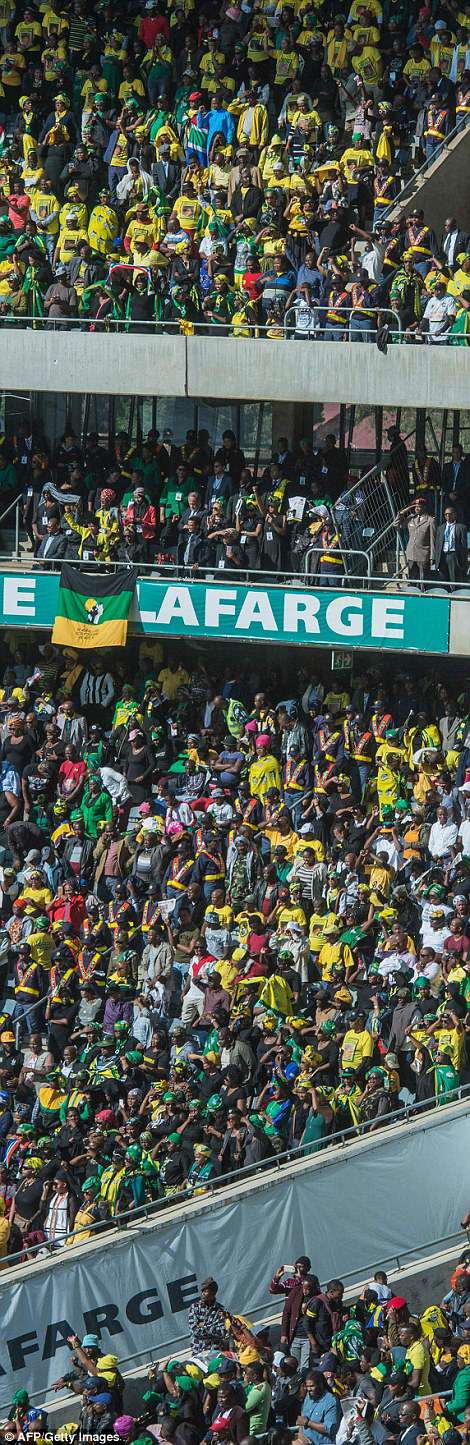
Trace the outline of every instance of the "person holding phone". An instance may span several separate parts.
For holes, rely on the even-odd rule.
[[[295,1334],[300,1317],[303,1300],[303,1288],[305,1279],[310,1276],[311,1262],[307,1256],[301,1256],[292,1264],[281,1264],[275,1273],[269,1287],[270,1294],[286,1296],[282,1315],[280,1345],[289,1349]],[[320,1293],[320,1284],[316,1276],[312,1276],[316,1285],[316,1291]]]

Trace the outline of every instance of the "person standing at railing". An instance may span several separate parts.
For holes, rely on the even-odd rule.
[[[377,314],[374,309],[373,296],[370,288],[368,274],[361,270],[359,274],[359,279],[353,282],[350,292],[351,311],[349,321],[349,332],[350,340],[354,342],[370,342],[375,339],[377,328]]]

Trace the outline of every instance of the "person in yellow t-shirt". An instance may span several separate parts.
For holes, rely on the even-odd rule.
[[[51,34],[58,35],[66,35],[69,28],[69,20],[63,12],[59,14],[55,11],[53,7],[48,7],[43,11],[42,18],[42,27],[48,38]]]
[[[445,1051],[449,1054],[452,1065],[459,1073],[463,1066],[465,1057],[465,1034],[462,1024],[450,1013],[443,1013],[438,1021],[430,1026],[429,1038],[435,1037],[438,1042],[439,1051]]]
[[[348,23],[360,21],[365,9],[364,0],[352,0],[348,18]],[[367,12],[376,19],[378,25],[382,24],[382,7],[378,0],[367,0]]]
[[[406,1348],[405,1360],[411,1368],[411,1374],[407,1377],[415,1397],[428,1396],[430,1389],[429,1379],[430,1363],[429,1345],[421,1334],[419,1325],[411,1323],[399,1326],[399,1337],[400,1345]]]
[[[274,82],[275,86],[282,87],[296,78],[299,62],[299,56],[297,51],[291,48],[291,43],[285,35],[281,41],[281,45],[279,49],[272,49],[271,53],[275,60],[275,69]]]
[[[38,909],[43,914],[52,900],[52,894],[50,889],[44,885],[43,881],[42,874],[32,874],[26,887],[23,887],[21,896],[27,901],[26,913],[29,915],[36,914]]]
[[[132,66],[124,66],[123,71],[123,80],[118,91],[118,99],[123,103],[133,96],[145,97],[145,88],[141,79],[133,74]]]
[[[40,52],[42,41],[42,28],[39,22],[35,17],[33,9],[29,7],[26,7],[23,18],[18,24],[15,29],[15,37],[19,47],[33,54]]]
[[[352,182],[357,178],[357,172],[361,173],[373,168],[374,163],[372,153],[363,142],[363,135],[359,132],[354,132],[352,138],[353,144],[345,149],[340,158],[340,169],[347,181]]]
[[[64,219],[64,224],[59,233],[54,254],[54,266],[58,263],[65,265],[79,254],[79,247],[84,242],[88,243],[88,234],[86,226],[80,226],[76,212],[67,210]]]
[[[192,237],[197,229],[203,215],[203,209],[194,192],[192,184],[187,183],[183,186],[181,195],[174,203],[173,208],[173,212],[177,217],[181,229],[185,231]]]
[[[380,52],[377,47],[369,44],[359,45],[352,57],[352,68],[360,78],[366,91],[373,91],[380,83],[382,72],[382,60]]]
[[[176,699],[181,688],[188,684],[190,681],[189,673],[183,668],[181,664],[175,665],[174,660],[168,657],[166,665],[159,673],[157,680],[161,688],[164,698],[171,702]]]
[[[357,1072],[365,1062],[372,1057],[374,1045],[372,1037],[365,1027],[365,1014],[357,1014],[350,1029],[346,1031],[341,1048],[341,1067],[351,1069]]]
[[[413,45],[410,53],[410,57],[405,64],[403,69],[403,73],[406,77],[408,83],[412,85],[425,79],[431,67],[429,61],[426,57],[420,45]]]

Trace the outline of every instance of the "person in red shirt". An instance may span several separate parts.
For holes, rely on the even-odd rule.
[[[141,20],[139,28],[139,37],[147,47],[151,51],[153,48],[156,35],[161,34],[167,39],[169,39],[170,31],[168,19],[158,12],[157,0],[147,0],[145,7],[146,14]]]
[[[82,895],[75,892],[73,883],[65,882],[62,886],[60,891],[52,901],[47,910],[51,924],[70,924],[74,934],[78,936],[86,913],[85,901]]]
[[[24,191],[23,185],[21,180],[18,178],[13,180],[12,191],[8,200],[8,215],[14,229],[18,231],[23,230],[27,220],[30,207],[30,199]]]
[[[470,950],[470,939],[466,931],[466,921],[457,917],[453,917],[450,922],[449,926],[450,930],[449,936],[444,940],[443,969],[444,974],[447,975],[449,968],[453,966],[455,962],[466,958]]]

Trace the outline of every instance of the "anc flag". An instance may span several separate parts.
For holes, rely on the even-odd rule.
[[[80,648],[92,648],[122,646],[126,644],[128,620],[134,593],[134,576],[127,568],[108,575],[86,574],[66,562],[62,564],[56,618],[52,633],[52,642]]]

